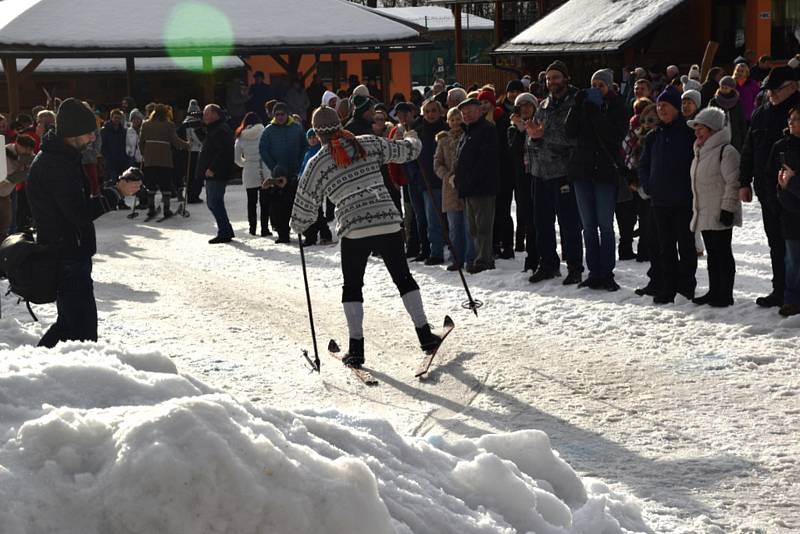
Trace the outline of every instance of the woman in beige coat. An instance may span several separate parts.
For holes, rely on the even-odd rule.
[[[476,255],[475,245],[468,231],[468,223],[463,201],[459,197],[455,185],[455,172],[458,144],[463,132],[462,126],[463,122],[461,112],[456,108],[451,108],[447,115],[447,120],[450,130],[441,132],[436,136],[437,146],[434,157],[434,171],[442,181],[442,211],[447,215],[449,230],[449,237],[454,249],[453,262],[447,269],[453,271],[465,266],[469,267],[474,262]]]
[[[731,246],[733,226],[742,226],[742,211],[739,196],[739,171],[740,155],[731,143],[731,132],[725,125],[725,113],[718,108],[710,107],[701,111],[694,119],[686,123],[695,130],[694,158],[691,168],[691,180],[693,196],[693,215],[690,225],[692,231],[701,232],[708,254],[709,292],[692,300],[697,304],[706,304],[716,307],[725,307],[733,304],[733,289],[735,274],[735,263]]]

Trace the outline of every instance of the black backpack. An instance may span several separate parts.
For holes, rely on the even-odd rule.
[[[51,247],[38,244],[31,233],[17,233],[8,236],[0,245],[0,274],[7,276],[9,283],[9,291],[27,302],[30,312],[30,303],[37,304],[45,304],[55,302],[57,291],[57,271],[58,261],[57,256]]]

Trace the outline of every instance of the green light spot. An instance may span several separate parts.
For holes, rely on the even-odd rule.
[[[229,55],[233,47],[234,33],[227,16],[220,10],[208,5],[197,2],[185,2],[176,6],[165,26],[164,35],[164,42],[168,54],[179,68],[192,71],[209,72],[213,69],[213,60],[211,69],[204,69],[202,59],[198,56],[213,54],[214,56]]]

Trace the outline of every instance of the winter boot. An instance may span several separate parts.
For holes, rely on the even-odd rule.
[[[582,272],[580,268],[568,267],[568,273],[563,282],[562,281],[563,285],[576,285],[581,283],[582,279]]]
[[[419,340],[421,349],[426,353],[431,353],[437,350],[439,346],[442,342],[442,338],[432,332],[429,323],[424,326],[415,329]]]
[[[149,217],[154,217],[157,213],[155,201],[156,196],[155,192],[148,192],[147,197],[148,208],[147,215]]]
[[[163,211],[163,217],[166,218],[170,217],[175,214],[170,210],[170,193],[162,193]]]
[[[349,338],[349,351],[343,356],[342,361],[345,365],[350,367],[359,368],[365,363],[364,350],[364,339],[359,339]]]

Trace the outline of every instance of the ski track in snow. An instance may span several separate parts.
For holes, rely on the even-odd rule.
[[[238,239],[230,245],[210,246],[205,241],[215,233],[213,219],[204,205],[194,205],[190,219],[175,218],[159,224],[127,220],[124,213],[110,213],[97,222],[100,253],[95,257],[94,274],[102,340],[141,350],[158,350],[174,359],[178,367],[242,398],[274,407],[348,410],[386,418],[403,434],[477,437],[485,433],[533,428],[547,432],[559,453],[582,476],[594,476],[642,500],[646,519],[656,532],[790,532],[800,528],[800,476],[798,436],[800,408],[799,350],[800,316],[782,320],[775,310],[760,310],[752,301],[769,290],[769,258],[757,204],[745,206],[745,227],[733,230],[737,271],[735,307],[719,310],[696,306],[678,297],[675,305],[656,307],[632,291],[646,282],[646,264],[618,262],[617,279],[623,289],[613,294],[562,286],[560,279],[533,286],[521,272],[522,254],[514,261],[497,260],[498,270],[467,277],[474,296],[486,303],[477,318],[459,306],[464,297],[457,274],[412,263],[432,324],[449,313],[457,323],[424,382],[412,377],[420,355],[412,324],[381,261],[371,259],[364,282],[367,366],[381,385],[366,389],[324,351],[330,337],[347,346],[347,331],[340,303],[339,248],[312,247],[306,250],[322,374],[311,374],[303,367],[302,348],[313,354],[297,246],[247,235],[243,188],[231,185],[225,198]],[[26,311],[10,297],[3,297],[3,314],[29,322]],[[42,328],[30,323],[25,337],[11,343],[34,343]],[[55,319],[55,306],[36,308],[45,326]],[[706,288],[705,260],[698,265],[698,293]]]

